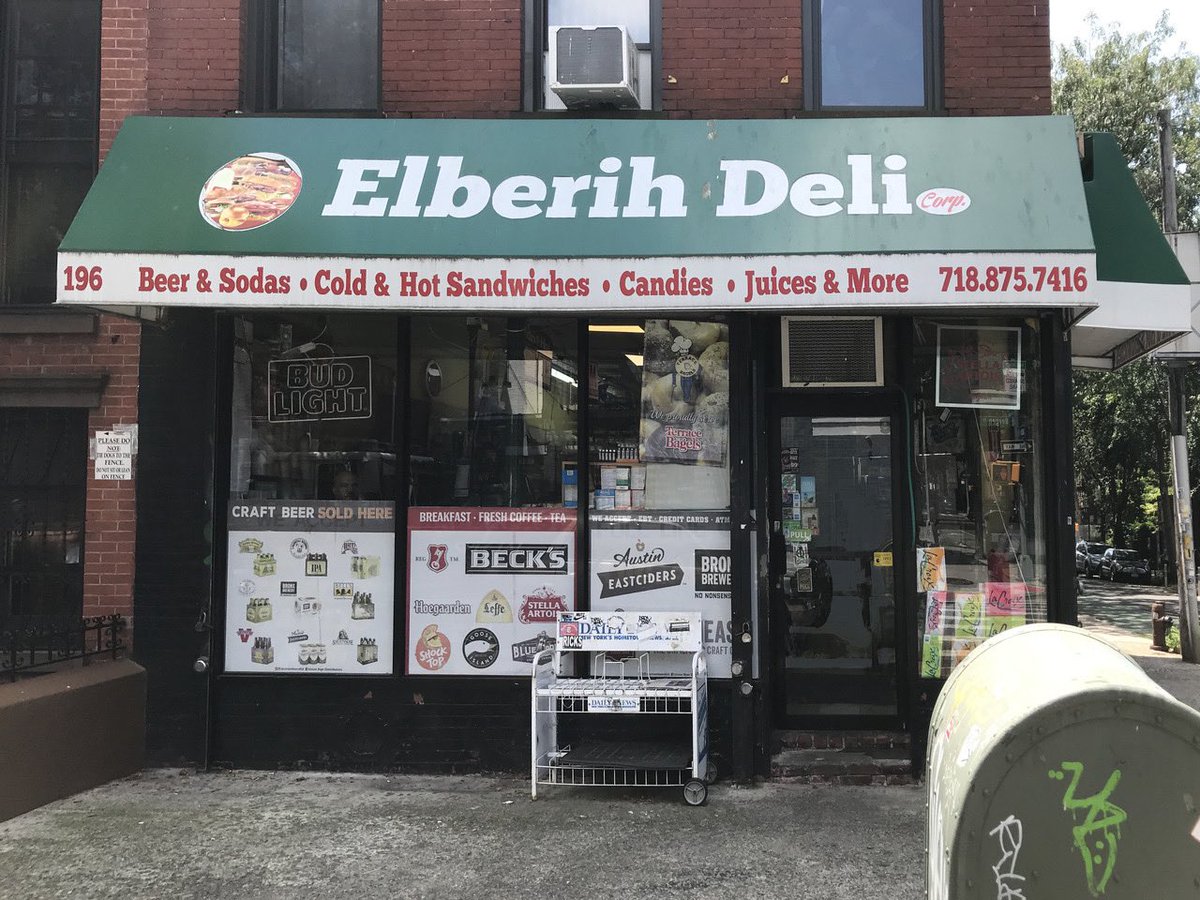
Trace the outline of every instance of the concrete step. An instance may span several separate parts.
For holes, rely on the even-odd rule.
[[[862,730],[775,730],[773,750],[840,750],[870,754],[895,751],[904,756],[909,754],[911,746],[911,736],[905,732]]]
[[[871,785],[911,784],[915,782],[911,761],[907,753],[900,755],[884,755],[846,750],[812,749],[788,749],[775,754],[772,759],[771,776],[772,780],[826,784]]]

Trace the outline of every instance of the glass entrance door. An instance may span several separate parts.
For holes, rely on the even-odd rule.
[[[802,415],[783,408],[774,418],[771,528],[772,610],[779,711],[784,725],[799,725],[830,717],[888,718],[897,716],[896,615],[893,571],[892,446],[890,415],[832,416]]]

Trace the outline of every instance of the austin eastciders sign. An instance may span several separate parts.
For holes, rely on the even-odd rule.
[[[630,300],[652,301],[657,308],[796,306],[991,304],[1007,301],[1024,306],[1080,303],[1093,277],[1094,252],[1069,120],[1044,117],[1018,120],[853,120],[797,122],[500,121],[340,122],[335,142],[322,123],[306,120],[128,120],[61,250],[59,299],[63,302],[220,305],[529,310],[627,309]],[[150,203],[126,179],[136,170],[140,183],[160,186]]]

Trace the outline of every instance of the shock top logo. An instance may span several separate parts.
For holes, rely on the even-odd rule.
[[[568,574],[568,545],[561,544],[467,544],[466,551],[465,573],[470,574],[518,574],[532,572],[542,574]]]

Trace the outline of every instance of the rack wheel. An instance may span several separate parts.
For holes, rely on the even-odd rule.
[[[716,783],[719,779],[720,775],[720,771],[711,758],[710,758],[707,763],[704,779],[705,783],[710,786]]]
[[[684,785],[684,798],[687,804],[693,806],[700,806],[706,804],[708,793],[708,787],[705,782],[699,779],[691,779]]]

